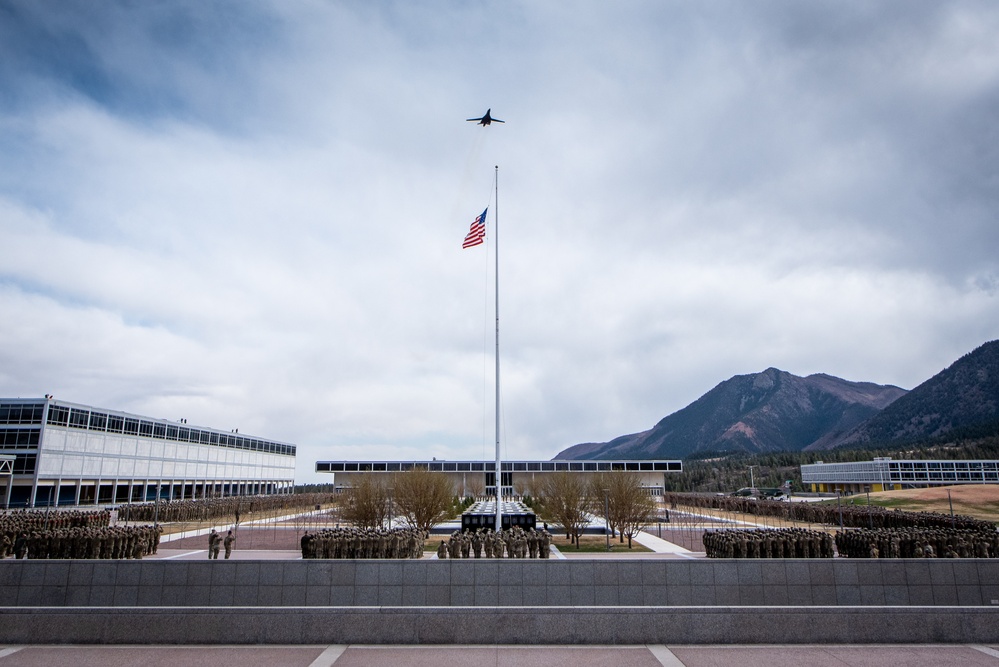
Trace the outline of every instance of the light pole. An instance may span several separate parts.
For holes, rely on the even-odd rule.
[[[157,484],[155,505],[154,506],[154,530],[158,525],[158,510],[160,498],[161,490],[161,482],[158,482]]]
[[[750,465],[749,469],[751,477],[751,485],[750,489],[751,493],[755,493],[755,485],[753,469],[758,466],[754,465]]]
[[[606,549],[609,552],[611,548],[609,540],[610,535],[609,518],[609,489],[603,489],[605,496],[605,527]]]
[[[948,487],[947,492],[950,509],[952,528],[953,530],[955,527],[955,517],[954,513],[952,500],[951,495],[951,491]]]

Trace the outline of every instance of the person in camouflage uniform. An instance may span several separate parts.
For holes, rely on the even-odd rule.
[[[225,552],[224,559],[229,559],[231,555],[234,543],[236,538],[232,530],[229,530],[226,536],[223,541],[224,551]]]
[[[215,529],[213,527],[208,537],[208,543],[209,559],[213,560],[217,559],[220,551],[221,538]]]

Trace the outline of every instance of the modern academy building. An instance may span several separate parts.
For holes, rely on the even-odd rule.
[[[678,460],[607,460],[591,461],[569,460],[550,460],[546,461],[502,461],[502,497],[530,495],[535,484],[541,481],[545,475],[561,471],[590,475],[604,472],[625,471],[638,475],[641,483],[651,495],[659,496],[663,494],[665,475],[682,471],[682,462]],[[448,475],[458,495],[476,495],[495,496],[496,476],[496,461],[451,461],[431,460],[427,461],[317,461],[315,470],[319,473],[332,473],[335,486],[339,489],[352,487],[360,475],[384,475],[421,467],[433,472],[442,472]]]
[[[107,504],[155,500],[157,487],[163,500],[281,492],[294,486],[296,447],[290,444],[224,431],[43,398],[39,399],[4,399],[0,399],[0,458],[14,456],[11,475],[0,475],[0,501],[6,507]]]
[[[867,491],[898,490],[908,488],[965,484],[999,484],[999,460],[894,460],[889,457],[880,457],[868,462],[822,463],[801,465],[802,483],[814,492],[830,492],[859,493]]]

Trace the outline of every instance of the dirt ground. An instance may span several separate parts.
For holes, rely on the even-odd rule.
[[[300,539],[304,531],[277,527],[265,528],[255,528],[243,527],[236,530],[237,538],[234,549],[270,550],[292,550],[300,548]],[[208,541],[208,536],[197,536],[166,542],[161,542],[161,546],[170,549],[207,549]],[[223,538],[226,532],[222,532]]]

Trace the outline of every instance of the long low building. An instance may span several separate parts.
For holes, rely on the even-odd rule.
[[[627,471],[638,475],[641,483],[651,495],[662,496],[666,474],[682,472],[682,462],[678,460],[605,460],[596,461],[562,460],[541,461],[502,461],[502,496],[528,496],[544,475],[562,471],[585,474],[619,471]],[[445,472],[452,480],[458,495],[495,496],[496,481],[496,461],[445,461],[433,459],[429,461],[317,461],[315,469],[317,473],[333,473],[335,485],[339,488],[352,487],[359,475],[397,473],[419,467],[435,472]]]
[[[153,500],[159,487],[162,499],[178,499],[280,492],[293,488],[296,456],[295,445],[236,433],[87,406],[51,399],[4,399],[0,399],[0,455],[15,456],[10,475],[0,476],[5,507],[106,504]]]
[[[801,465],[802,482],[814,492],[830,492],[859,493],[867,491],[896,490],[909,488],[963,484],[999,484],[999,460],[894,460],[889,457],[880,457],[868,462],[823,463]]]

